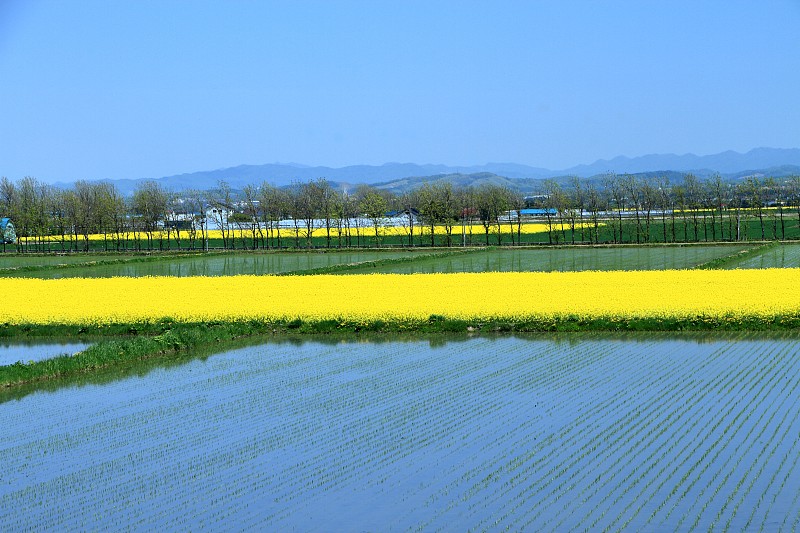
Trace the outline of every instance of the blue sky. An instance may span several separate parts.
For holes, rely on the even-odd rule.
[[[743,152],[756,147],[800,148],[800,31],[800,1],[409,1],[190,1],[0,0],[0,174],[16,180],[29,174],[43,181],[108,178],[149,178],[238,165],[285,162],[332,166],[404,162],[464,165],[512,161],[556,170],[620,155],[635,156],[651,153],[715,153],[730,149]]]

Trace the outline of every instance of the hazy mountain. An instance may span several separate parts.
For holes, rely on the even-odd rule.
[[[691,154],[678,155],[672,154],[654,154],[631,158],[622,156],[609,160],[599,160],[589,165],[580,165],[567,169],[563,173],[586,177],[609,172],[622,173],[634,173],[654,171],[665,171],[694,172],[700,175],[707,175],[716,172],[723,174],[739,173],[748,169],[765,169],[787,165],[800,165],[800,149],[756,148],[744,154],[732,151],[728,151],[717,154],[702,156]]]
[[[741,171],[727,174],[726,177],[730,179],[741,179],[752,176],[761,178],[766,177],[772,177],[777,178],[800,175],[800,165],[782,165],[768,168]]]
[[[449,182],[455,187],[479,187],[486,184],[490,184],[504,186],[524,194],[536,194],[544,192],[544,183],[546,179],[552,179],[564,188],[571,187],[574,174],[555,176],[548,178],[513,178],[485,172],[481,173],[465,174],[459,173],[428,176],[409,177],[382,183],[371,184],[380,189],[389,190],[397,194],[406,192],[419,187],[426,183]],[[742,171],[737,173],[720,173],[724,180],[738,181],[751,176],[762,178],[770,176],[776,178],[800,175],[800,166],[792,165],[779,166],[766,169]],[[655,184],[665,179],[672,184],[677,184],[682,182],[687,172],[670,171],[653,171],[625,173],[644,181],[649,181]],[[607,172],[583,177],[584,183],[591,183],[600,188],[604,186],[603,181],[608,176]],[[700,177],[707,177],[716,173],[712,171],[694,172]]]
[[[472,187],[476,188],[485,185],[495,185],[502,186],[525,193],[540,189],[544,178],[511,178],[488,172],[480,172],[468,174],[461,173],[443,174],[428,176],[420,176],[404,178],[387,182],[373,184],[377,188],[387,190],[399,194],[420,187],[425,183],[434,184],[442,182],[447,182],[458,188]]]
[[[436,164],[387,163],[379,166],[359,165],[337,168],[321,166],[311,167],[294,164],[243,165],[222,169],[189,173],[154,179],[169,190],[178,191],[189,189],[198,189],[203,190],[213,188],[221,181],[225,181],[234,189],[240,189],[248,184],[259,185],[264,182],[279,186],[285,186],[297,182],[305,182],[320,178],[350,189],[360,184],[386,183],[395,180],[421,176],[439,176],[461,174],[493,173],[509,178],[543,178],[558,174],[548,170],[511,163],[491,163],[475,166],[451,166]],[[134,191],[138,183],[146,180],[113,180],[121,194],[128,195]]]
[[[379,166],[359,165],[336,168],[322,166],[312,167],[302,167],[298,165],[269,164],[263,165],[243,165],[231,168],[185,174],[163,178],[159,181],[182,188],[194,183],[193,187],[204,188],[215,186],[220,179],[227,182],[236,189],[246,184],[259,184],[265,181],[278,186],[288,185],[296,181],[307,181],[323,177],[329,181],[354,184],[384,182],[414,176],[427,176],[441,174],[471,174],[485,172],[495,173],[511,178],[534,177],[549,177],[553,171],[509,163],[490,163],[485,165],[465,167],[435,164],[387,163]],[[198,187],[198,183],[207,184],[207,187]]]
[[[387,163],[379,166],[359,165],[336,168],[321,166],[306,166],[298,163],[249,165],[169,176],[155,180],[171,191],[197,189],[204,190],[214,188],[221,181],[225,181],[234,189],[240,189],[248,184],[259,185],[264,182],[279,186],[322,178],[348,189],[363,183],[378,184],[383,188],[400,191],[431,180],[447,179],[455,184],[464,182],[474,184],[497,182],[521,190],[533,188],[541,179],[574,176],[589,178],[613,172],[619,174],[666,174],[673,182],[677,173],[692,172],[701,177],[719,173],[724,177],[734,179],[750,175],[768,175],[779,177],[798,173],[800,169],[800,149],[758,148],[743,154],[731,151],[706,156],[665,154],[654,154],[631,158],[622,156],[562,170],[553,170],[512,163],[490,163],[472,166],[451,166],[438,164]],[[142,180],[115,180],[114,184],[123,195],[131,194]],[[513,179],[523,181],[512,184]],[[71,184],[56,184],[67,187]]]

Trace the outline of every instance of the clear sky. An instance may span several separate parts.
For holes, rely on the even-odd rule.
[[[741,152],[757,147],[800,148],[800,0],[540,1],[395,0],[329,1],[0,0],[0,174],[15,180],[29,174],[43,181],[107,178],[149,178],[238,165],[284,162],[332,166],[402,162],[465,165],[512,161],[556,170],[620,155],[635,156],[651,153],[710,154],[730,149]]]

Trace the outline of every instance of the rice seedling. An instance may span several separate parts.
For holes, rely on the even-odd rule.
[[[321,522],[342,529],[529,529],[534,530],[686,528],[707,528],[718,515],[717,528],[791,524],[800,506],[800,492],[792,481],[800,464],[793,436],[800,424],[797,337],[649,336],[605,338],[597,335],[455,338],[450,342],[318,343],[278,342],[235,350],[98,386],[67,388],[0,404],[0,422],[6,430],[0,437],[0,524],[5,529],[101,529],[121,525],[147,530],[169,522],[190,529],[232,526],[245,529],[312,529]],[[37,417],[20,417],[18,412],[35,410]],[[59,509],[52,502],[70,502]]]

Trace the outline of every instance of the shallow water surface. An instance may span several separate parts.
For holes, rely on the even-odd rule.
[[[51,339],[44,339],[40,340],[12,341],[7,340],[0,341],[0,365],[9,365],[18,362],[27,363],[31,361],[39,361],[49,359],[61,355],[71,355],[83,350],[90,346],[90,343],[77,342],[71,341],[55,342]]]
[[[0,404],[0,522],[3,530],[170,529],[232,529],[321,531],[342,530],[631,530],[792,530],[800,522],[800,350],[799,337],[672,336],[650,335],[615,337],[580,335],[440,339],[399,342],[277,342],[242,348],[101,385],[90,385],[37,393]]]
[[[358,262],[408,257],[411,252],[401,251],[383,251],[355,250],[339,252],[237,253],[188,256],[142,261],[131,260],[119,263],[47,269],[31,271],[18,271],[4,274],[9,276],[43,278],[88,277],[107,277],[122,276],[131,277],[154,276],[217,276],[274,274],[308,270]]]
[[[796,268],[800,267],[800,244],[780,244],[775,246],[770,247],[758,254],[744,258],[731,264],[727,268],[743,269],[780,268]]]
[[[349,269],[346,273],[351,274],[371,272],[394,273],[478,272],[575,271],[598,270],[651,270],[692,268],[700,264],[729,255],[746,248],[745,246],[671,246],[591,248],[579,247],[520,249],[497,249],[483,250],[461,255],[421,258],[411,262],[374,266],[366,265]]]

